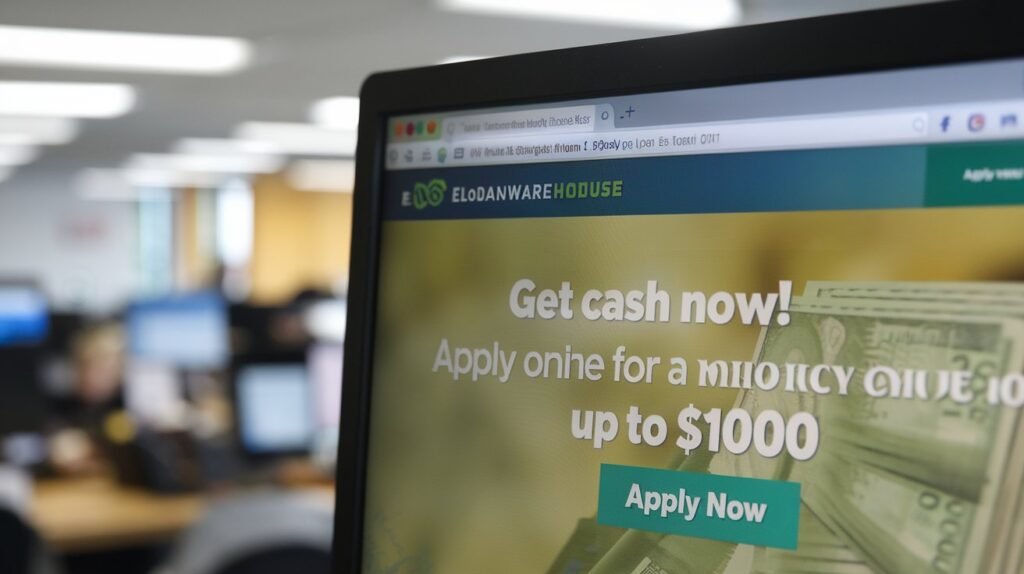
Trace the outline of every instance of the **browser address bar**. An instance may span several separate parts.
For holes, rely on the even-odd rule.
[[[494,136],[451,137],[448,141],[404,144],[392,144],[389,148],[388,167],[394,169],[556,161],[671,155],[677,155],[908,143],[924,139],[929,135],[928,113],[899,111],[823,117],[785,118],[740,122],[679,125],[650,128],[575,131],[565,128],[551,132],[540,130],[531,132],[501,131],[504,136]]]

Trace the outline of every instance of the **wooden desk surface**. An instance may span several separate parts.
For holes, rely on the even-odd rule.
[[[196,521],[201,516],[205,500],[199,495],[159,495],[142,490],[126,488],[106,478],[44,480],[36,483],[31,511],[32,519],[41,536],[55,552],[94,551],[169,540]]]
[[[120,485],[111,478],[89,478],[85,479],[53,479],[37,481],[34,486],[31,518],[40,535],[52,550],[61,553],[108,550],[136,545],[169,541],[200,519],[210,495],[198,494],[163,495]],[[303,480],[285,480],[283,487],[293,491],[302,491],[318,495],[333,504],[334,489],[332,483]]]

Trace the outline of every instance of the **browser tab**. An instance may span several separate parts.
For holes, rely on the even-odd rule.
[[[528,110],[459,116],[445,119],[444,124],[445,135],[453,141],[525,135],[589,132],[594,130],[597,120],[597,105],[579,106]]]

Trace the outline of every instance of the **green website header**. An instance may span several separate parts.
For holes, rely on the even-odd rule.
[[[387,173],[385,185],[387,219],[454,219],[698,213],[880,209],[1024,204],[1024,142],[1008,142],[761,152],[518,165],[487,166],[440,170],[412,170]]]

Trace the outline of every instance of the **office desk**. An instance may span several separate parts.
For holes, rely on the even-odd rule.
[[[126,488],[107,478],[45,480],[36,483],[31,511],[31,517],[42,538],[56,552],[100,551],[135,545],[168,541],[199,518],[205,505],[201,495],[159,495],[141,490]]]
[[[90,478],[86,479],[52,479],[35,482],[31,514],[31,518],[40,535],[53,551],[60,553],[88,552],[110,550],[144,544],[167,542],[189,527],[201,517],[211,494],[193,494],[161,495],[120,485],[111,478]],[[322,497],[326,503],[333,504],[334,490],[332,482],[310,480],[308,475],[294,473],[280,478],[279,486],[292,491],[302,491]]]

